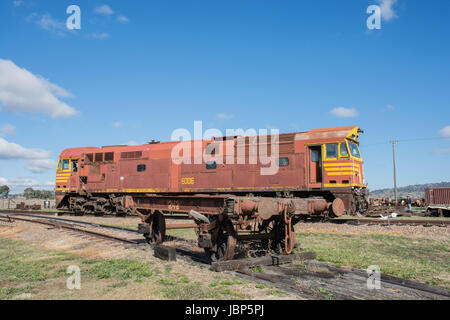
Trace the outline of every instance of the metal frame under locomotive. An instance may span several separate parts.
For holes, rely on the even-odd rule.
[[[198,243],[213,260],[232,259],[235,255],[237,245],[258,242],[262,249],[282,253],[291,253],[294,247],[295,239],[294,225],[304,219],[329,216],[333,217],[363,211],[367,206],[365,186],[363,182],[361,157],[355,157],[348,151],[348,143],[358,144],[359,129],[355,126],[312,130],[307,132],[280,135],[280,144],[290,144],[298,150],[304,150],[304,165],[299,165],[298,169],[303,171],[304,184],[295,186],[283,185],[254,185],[250,187],[241,187],[235,184],[229,187],[195,188],[195,179],[184,176],[170,166],[166,188],[136,188],[124,187],[120,181],[124,179],[120,171],[119,185],[114,188],[105,184],[106,176],[111,177],[113,173],[102,169],[102,163],[106,168],[108,163],[113,167],[120,162],[114,155],[121,154],[121,161],[124,154],[131,157],[146,150],[151,154],[160,153],[164,158],[177,142],[155,143],[136,147],[118,146],[98,148],[80,148],[63,150],[57,170],[56,187],[57,207],[80,213],[127,215],[136,214],[142,219],[138,229],[149,241],[162,242],[165,235],[165,213],[179,213],[188,214],[197,224]],[[338,145],[336,157],[328,157],[327,145]],[[320,176],[320,181],[314,181],[310,181],[311,171],[315,165],[315,180]],[[214,139],[210,141],[203,141],[202,149],[210,144],[221,140]],[[314,150],[321,155],[317,162],[312,161]],[[280,158],[293,152],[286,149],[280,151]],[[347,156],[341,156],[341,148],[347,148]],[[102,152],[101,162],[96,158]]]

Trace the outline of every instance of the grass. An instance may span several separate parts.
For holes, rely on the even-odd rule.
[[[177,274],[171,266],[161,262],[143,262],[131,259],[110,259],[106,260],[87,258],[77,255],[64,252],[57,252],[44,250],[24,242],[0,238],[0,299],[27,299],[31,298],[46,299],[100,299],[104,296],[109,297],[138,299],[144,297],[156,299],[247,299],[247,295],[240,293],[240,286],[243,282],[225,275],[218,275],[202,281],[198,281],[188,274]],[[69,276],[66,272],[69,265],[78,265],[81,270],[81,290],[67,290],[66,281]]]
[[[262,266],[257,266],[252,268],[252,272],[259,273],[264,273],[265,271],[264,267]]]
[[[189,240],[197,240],[197,236],[194,228],[184,228],[182,229],[169,229],[166,231],[166,235],[182,238]]]
[[[296,236],[297,240],[305,250],[316,251],[318,260],[366,269],[369,265],[378,265],[383,273],[389,274],[408,279],[414,279],[424,281],[430,284],[450,288],[450,253],[448,249],[450,241],[420,238],[411,238],[402,236],[371,234],[351,235],[316,233],[298,233]]]

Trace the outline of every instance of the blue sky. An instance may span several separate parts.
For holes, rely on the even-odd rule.
[[[193,131],[193,120],[202,120],[204,128],[277,128],[284,133],[332,126],[359,125],[365,132],[361,137],[361,149],[365,163],[365,175],[369,188],[374,189],[392,186],[392,139],[401,140],[397,146],[398,185],[450,181],[450,22],[448,18],[450,3],[445,0],[295,1],[230,1],[176,0],[166,1],[61,1],[4,0],[0,4],[0,184],[8,183],[17,191],[26,185],[51,188],[55,174],[54,165],[61,150],[69,147],[96,146],[170,140],[173,129],[184,128]],[[366,9],[370,4],[381,5],[381,30],[368,30]],[[81,30],[66,30],[67,7],[74,4],[81,8]]]

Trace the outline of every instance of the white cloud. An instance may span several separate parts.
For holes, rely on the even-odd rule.
[[[117,121],[112,124],[112,125],[114,128],[118,128],[121,127],[121,123]]]
[[[233,118],[233,115],[230,114],[220,113],[215,116],[217,117],[215,118],[224,120]]]
[[[11,61],[0,59],[0,101],[3,105],[3,110],[11,112],[36,113],[42,113],[47,114],[54,118],[65,118],[77,114],[76,110],[57,98],[68,98],[73,96],[69,92],[41,77],[33,74],[27,70],[19,67]]]
[[[358,116],[359,112],[355,109],[353,108],[349,108],[339,107],[331,110],[330,113],[335,116],[341,118],[355,117]]]
[[[397,0],[377,0],[380,6],[382,18],[386,21],[389,21],[393,19],[398,17],[395,12],[393,6],[396,4]]]
[[[51,169],[55,169],[56,167],[56,163],[54,160],[50,159],[35,159],[37,160],[32,160],[28,161],[25,167],[28,170],[34,173],[42,173],[47,171]]]
[[[99,6],[94,9],[94,13],[100,14],[102,15],[109,16],[113,14],[115,12],[107,5],[103,5]]]
[[[439,131],[440,136],[450,138],[450,125],[446,126]]]
[[[127,17],[123,15],[119,15],[117,18],[117,22],[118,21],[121,23],[125,24],[129,22],[130,21],[128,17],[127,19]]]
[[[102,40],[109,38],[109,34],[104,32],[102,33],[95,33],[91,34],[92,38]]]
[[[431,151],[431,153],[436,154],[448,154],[450,153],[450,149],[435,149]]]
[[[20,0],[13,0],[13,5],[16,7],[22,6],[24,3],[24,1]]]
[[[394,108],[391,104],[387,104],[389,105],[386,105],[385,110],[389,111],[394,109]]]
[[[5,124],[0,127],[0,137],[3,136],[10,135],[14,135],[16,130],[16,127],[10,124]]]
[[[10,142],[0,137],[0,159],[47,159],[50,157],[50,153],[48,151],[40,149],[32,149],[26,148],[18,144]]]
[[[39,14],[35,12],[26,18],[26,21],[34,23],[44,30],[49,31],[61,36],[65,35],[68,32],[74,32],[74,30],[71,30],[67,29],[65,21],[60,21],[55,19],[49,14]]]
[[[0,137],[0,160],[19,160],[23,159],[28,160],[25,166],[26,169],[34,173],[40,173],[45,172],[56,167],[56,162],[50,159],[50,152],[45,150],[32,148],[26,148],[20,145],[6,140]]]

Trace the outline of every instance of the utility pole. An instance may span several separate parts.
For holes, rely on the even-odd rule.
[[[393,169],[394,187],[394,193],[395,203],[395,207],[397,207],[397,192],[396,175],[396,166],[395,149],[395,145],[399,142],[395,140],[394,140],[392,141],[391,141],[393,149]]]

